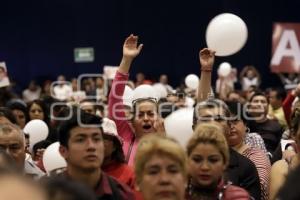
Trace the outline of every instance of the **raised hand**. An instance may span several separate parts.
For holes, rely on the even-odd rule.
[[[139,56],[140,51],[142,50],[143,44],[138,45],[138,36],[134,36],[132,33],[129,37],[127,37],[124,43],[123,48],[123,57],[131,59],[134,59],[138,54]]]
[[[211,71],[212,69],[212,67],[214,63],[215,55],[215,51],[211,50],[207,48],[202,49],[199,53],[199,57],[201,66],[201,70],[204,71]]]
[[[138,36],[134,36],[132,33],[129,37],[127,37],[123,45],[123,55],[118,71],[122,73],[128,73],[132,62],[137,55],[141,52],[143,45],[143,44],[138,45]]]

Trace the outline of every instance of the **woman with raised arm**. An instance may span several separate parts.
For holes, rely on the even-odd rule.
[[[211,75],[212,69],[214,62],[215,55],[215,51],[213,51],[207,48],[205,48],[200,51],[199,56],[201,69],[201,73],[200,78],[198,90],[198,96],[197,101],[200,102],[201,102],[208,99],[208,98],[211,93]]]
[[[133,110],[132,117],[130,117],[131,111],[129,108],[124,106],[123,102],[122,97],[124,93],[125,86],[128,80],[129,75],[129,71],[131,64],[136,56],[142,51],[143,44],[138,45],[138,37],[131,34],[125,41],[123,47],[123,56],[119,67],[115,77],[112,84],[111,90],[109,96],[109,103],[108,107],[109,111],[109,118],[115,121],[119,135],[124,139],[123,149],[125,154],[126,161],[128,162],[129,166],[133,166],[133,163],[138,142],[142,136],[151,133],[160,132],[164,132],[162,120],[158,116],[158,107],[157,102],[155,98],[147,98],[137,99],[133,101]]]

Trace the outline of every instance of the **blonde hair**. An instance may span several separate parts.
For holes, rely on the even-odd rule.
[[[144,168],[146,164],[150,159],[151,157],[155,155],[168,157],[178,163],[181,169],[182,174],[186,177],[187,173],[187,169],[186,164],[187,159],[186,154],[184,150],[175,140],[170,138],[152,134],[149,135],[145,136],[141,139],[141,140],[138,145],[136,154],[135,159],[135,172],[137,184],[141,182],[143,175]]]
[[[224,135],[224,130],[219,125],[211,123],[201,123],[201,124],[197,126],[192,137],[190,139],[187,145],[187,152],[188,156],[189,156],[198,144],[210,144],[214,146],[218,149],[222,156],[225,164],[227,166],[229,162],[229,148],[226,139]]]

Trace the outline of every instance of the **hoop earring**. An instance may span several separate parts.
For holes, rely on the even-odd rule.
[[[250,132],[250,128],[248,127],[246,127],[246,134],[249,134]]]

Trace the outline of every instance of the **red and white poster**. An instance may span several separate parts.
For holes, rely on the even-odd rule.
[[[270,67],[272,72],[277,73],[295,73],[293,72],[300,73],[300,23],[274,23],[273,27],[272,46],[272,55]]]

